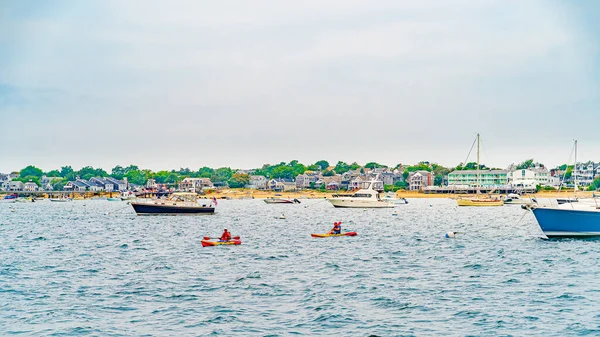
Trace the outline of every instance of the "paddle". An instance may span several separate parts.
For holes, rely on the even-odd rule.
[[[205,236],[203,238],[204,240],[208,240],[215,239],[220,240],[220,236],[219,238],[213,238]],[[232,239],[235,240],[240,240],[240,236],[233,236]]]

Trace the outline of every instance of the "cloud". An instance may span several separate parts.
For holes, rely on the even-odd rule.
[[[595,111],[598,101],[598,51],[593,36],[579,23],[580,9],[557,1],[299,1],[228,1],[218,2],[192,1],[110,1],[66,2],[33,11],[28,6],[13,8],[0,27],[15,34],[0,36],[0,51],[11,50],[9,54],[0,53],[0,75],[3,82],[19,91],[4,94],[3,99],[19,103],[19,107],[0,106],[0,114],[9,114],[9,122],[19,122],[18,116],[53,115],[56,121],[33,122],[32,129],[45,129],[75,118],[85,125],[116,118],[127,132],[160,135],[146,138],[146,148],[131,155],[119,141],[123,130],[107,128],[104,142],[86,138],[84,131],[73,131],[72,136],[78,139],[78,151],[95,154],[78,156],[105,165],[144,160],[153,168],[208,165],[256,166],[267,160],[301,159],[310,162],[321,158],[365,161],[376,160],[391,163],[436,160],[450,165],[462,160],[474,134],[479,130],[491,144],[501,144],[493,166],[500,166],[545,152],[545,146],[569,146],[572,135],[563,133],[565,112],[574,110],[593,121],[599,118]],[[26,150],[33,159],[40,154],[39,145],[25,141],[16,149],[0,148],[9,157]],[[190,157],[198,148],[211,147],[210,155]],[[57,166],[72,157],[59,156],[47,160]],[[46,100],[44,90],[55,90],[57,98]],[[176,150],[162,139],[178,139]],[[547,152],[542,160],[562,162]],[[69,136],[60,136],[51,142],[69,142]],[[162,152],[160,164],[151,157]]]

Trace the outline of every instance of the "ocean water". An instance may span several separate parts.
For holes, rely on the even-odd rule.
[[[301,205],[268,205],[260,200],[221,200],[214,216],[138,217],[125,202],[89,201],[0,204],[0,336],[277,336],[300,335],[333,336],[464,336],[468,335],[561,336],[600,335],[599,240],[543,240],[535,219],[517,206],[482,208],[458,208],[452,200],[420,199],[397,207],[398,216],[392,216],[393,209],[372,210],[336,209],[321,200],[303,200]],[[201,247],[202,236],[219,236],[225,227],[242,238],[242,246]],[[358,237],[314,239],[309,234],[327,232],[335,221],[343,221],[343,229],[358,231]],[[447,231],[465,232],[454,239],[443,238]],[[287,219],[275,219],[283,213]]]

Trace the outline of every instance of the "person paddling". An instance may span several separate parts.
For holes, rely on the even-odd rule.
[[[231,236],[230,231],[229,233],[227,229],[224,229],[224,231],[220,239],[221,242],[226,242],[231,240]]]
[[[331,234],[341,234],[341,226],[342,222],[334,222],[334,226],[332,230],[328,233]]]

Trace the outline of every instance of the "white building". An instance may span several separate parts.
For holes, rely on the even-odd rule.
[[[30,181],[24,184],[24,191],[37,191],[39,187],[36,182]]]
[[[267,181],[266,177],[258,175],[251,175],[250,178],[249,185],[248,183],[247,188],[257,189],[261,190],[265,190],[267,187]]]

